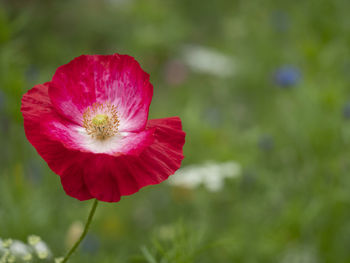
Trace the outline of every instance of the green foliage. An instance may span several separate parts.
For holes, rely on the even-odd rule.
[[[65,195],[57,176],[51,172],[25,138],[20,111],[21,95],[33,86],[50,80],[56,68],[81,54],[127,53],[135,57],[150,75],[155,89],[150,118],[180,115],[187,135],[184,165],[210,160],[220,161],[234,160],[242,165],[244,171],[241,177],[229,180],[220,192],[212,193],[204,189],[188,190],[170,187],[167,183],[148,187],[116,204],[100,204],[89,236],[71,262],[209,263],[214,262],[350,262],[350,251],[347,246],[350,235],[350,151],[350,109],[343,108],[349,102],[350,88],[350,67],[349,2],[345,0],[278,1],[200,0],[56,0],[52,1],[26,0],[1,0],[0,8],[0,237],[24,240],[31,234],[41,235],[56,256],[63,255],[68,248],[67,233],[71,224],[77,220],[86,220],[90,202],[80,202]],[[183,48],[187,45],[202,46],[220,52],[235,63],[235,72],[231,76],[223,77],[208,73],[195,71],[183,62]],[[293,87],[282,87],[274,82],[274,72],[285,65],[292,65],[300,70],[301,78]],[[174,61],[179,63],[184,75],[174,82],[170,78],[179,73],[168,68]]]

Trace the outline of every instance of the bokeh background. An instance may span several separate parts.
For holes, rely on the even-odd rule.
[[[187,134],[183,167],[192,167],[190,175],[197,178],[201,176],[208,161],[218,166],[230,162],[241,168],[236,174],[217,183],[221,169],[211,169],[207,175],[218,187],[210,188],[211,183],[185,187],[167,183],[148,187],[118,203],[100,203],[93,225],[84,243],[71,261],[76,262],[188,263],[237,262],[325,263],[350,262],[350,127],[350,1],[344,0],[272,1],[204,0],[0,0],[0,237],[25,241],[30,234],[40,235],[56,256],[64,255],[88,214],[91,201],[81,202],[65,195],[58,178],[38,155],[25,138],[20,110],[21,96],[34,85],[50,80],[57,67],[82,54],[103,54],[120,53],[133,55],[151,76],[154,87],[154,95],[150,113],[151,118],[180,116]]]

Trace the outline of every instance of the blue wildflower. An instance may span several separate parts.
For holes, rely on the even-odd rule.
[[[291,66],[283,66],[276,71],[274,75],[274,80],[277,85],[283,88],[287,88],[292,87],[296,85],[300,82],[301,78],[301,74],[298,68]]]

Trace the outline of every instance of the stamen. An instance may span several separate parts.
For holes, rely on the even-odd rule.
[[[104,104],[98,103],[94,103],[92,106],[87,108],[83,115],[83,126],[86,130],[89,135],[96,139],[100,140],[104,140],[113,136],[118,132],[119,121],[116,108],[114,105],[108,103]]]

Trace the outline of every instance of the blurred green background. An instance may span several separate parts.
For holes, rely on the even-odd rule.
[[[51,171],[25,138],[20,110],[21,95],[33,86],[50,80],[57,67],[82,54],[104,54],[119,53],[133,55],[151,76],[155,91],[150,113],[151,118],[180,116],[187,133],[183,166],[203,163],[209,160],[217,162],[235,161],[243,168],[240,176],[227,180],[220,191],[212,192],[203,187],[188,189],[172,186],[165,182],[157,186],[150,186],[118,203],[100,203],[89,236],[70,262],[190,263],[235,262],[312,262],[350,262],[350,34],[350,2],[346,0],[311,0],[307,1],[179,0],[0,0],[0,237],[24,240],[31,234],[41,235],[56,256],[62,256],[69,248],[73,221],[85,221],[92,201],[80,202],[64,194],[58,177]]]

